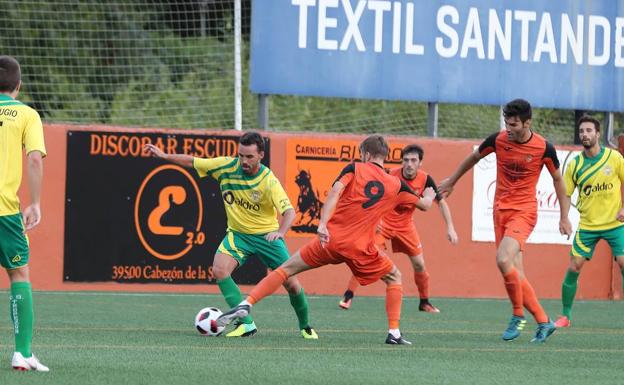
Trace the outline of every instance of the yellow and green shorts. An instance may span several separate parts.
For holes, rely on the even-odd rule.
[[[266,234],[246,234],[230,230],[228,230],[224,238],[218,248],[218,252],[229,255],[236,259],[241,267],[245,263],[248,258],[254,255],[258,257],[264,265],[271,269],[275,269],[284,263],[289,257],[289,252],[283,239],[278,239],[274,241],[270,242],[264,238]]]
[[[0,216],[0,265],[6,269],[14,269],[27,265],[29,257],[29,246],[28,239],[24,232],[24,227],[21,214]]]
[[[588,260],[592,258],[596,244],[601,239],[606,240],[611,248],[614,257],[620,256],[624,256],[624,226],[620,226],[606,230],[586,230],[580,229],[576,232],[570,253],[571,256],[582,257]]]

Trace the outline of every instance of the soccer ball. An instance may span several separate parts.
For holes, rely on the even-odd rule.
[[[199,311],[195,318],[195,326],[197,330],[201,335],[208,336],[217,336],[221,334],[226,327],[218,327],[216,323],[217,318],[222,314],[222,311],[217,308],[213,307],[206,307]]]

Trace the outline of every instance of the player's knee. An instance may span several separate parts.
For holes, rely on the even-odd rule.
[[[24,266],[24,267],[13,269],[7,270],[11,283],[20,282],[29,282],[29,271],[28,266]]]
[[[303,271],[310,269],[310,268],[302,259],[299,253],[295,252],[289,259],[280,266],[280,268],[289,278]]]
[[[226,278],[231,275],[231,271],[227,267],[218,265],[214,265],[212,269],[212,271],[214,275],[217,280],[222,280]]]
[[[400,271],[399,269],[395,267],[394,271],[393,271],[384,277],[383,279],[386,284],[401,284],[402,280],[401,281],[402,276]]]
[[[296,278],[293,278],[286,280],[283,285],[284,288],[291,294],[298,294],[301,290],[301,285],[297,279]]]
[[[402,278],[402,274],[401,274],[400,270],[396,269],[396,271],[391,275],[394,277],[394,281],[397,283],[401,283]]]
[[[501,268],[511,267],[513,263],[513,259],[511,254],[505,250],[499,250],[498,252],[497,250],[496,260],[498,267]]]
[[[413,257],[415,258],[411,258],[413,269],[414,267],[414,271],[418,272],[422,272],[425,271],[425,265],[424,260],[423,258]]]
[[[509,273],[507,272],[511,271],[514,266],[512,261],[509,259],[497,259],[497,266],[500,272],[504,274]]]
[[[582,259],[572,259],[569,266],[569,270],[576,273],[580,273],[581,270],[583,266],[584,260]]]

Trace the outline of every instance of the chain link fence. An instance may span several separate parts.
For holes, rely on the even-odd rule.
[[[197,128],[230,129],[234,127],[234,0],[114,0],[106,2],[91,0],[64,0],[54,1],[32,0],[12,1],[0,0],[0,53],[15,56],[22,64],[24,82],[21,99],[40,111],[45,122],[96,123],[137,127]],[[428,103],[396,101],[367,100],[271,95],[269,99],[269,129],[278,131],[334,132],[341,133],[379,133],[428,136]],[[500,108],[496,106],[440,104],[438,110],[438,136],[446,138],[483,138],[500,127]],[[249,40],[251,24],[251,0],[242,0],[242,29],[243,129],[258,129],[259,96],[249,93]],[[555,144],[568,144],[574,142],[574,111],[535,109],[533,122],[535,129]],[[624,131],[624,114],[616,113],[613,129],[616,135]],[[606,115],[597,114],[603,122]]]
[[[233,128],[234,103],[233,74],[234,53],[233,0],[172,1],[152,0],[114,0],[105,2],[92,0],[62,0],[56,1],[28,0],[14,1],[0,0],[0,53],[15,56],[21,62],[23,71],[22,99],[37,109],[47,122],[100,123],[129,126],[195,128]],[[248,0],[242,14],[247,36],[250,19],[250,4]]]

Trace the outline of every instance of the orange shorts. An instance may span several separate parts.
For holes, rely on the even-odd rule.
[[[315,238],[302,247],[299,252],[302,259],[305,263],[313,268],[331,264],[346,263],[359,283],[364,286],[376,282],[386,275],[392,272],[394,264],[385,254],[376,248],[377,252],[371,255],[362,253],[361,251],[355,250],[347,254],[338,252],[334,250],[328,245],[323,249],[318,238]]]
[[[524,244],[533,230],[537,222],[537,213],[533,211],[507,210],[494,210],[494,227],[496,244],[497,248],[504,237],[510,237],[518,241],[521,252],[524,248]]]
[[[376,234],[376,243],[380,249],[385,250],[386,241],[391,240],[392,252],[396,253],[399,252],[407,254],[409,256],[416,256],[422,254],[422,246],[419,235],[415,228],[402,231],[395,231],[382,227]]]

